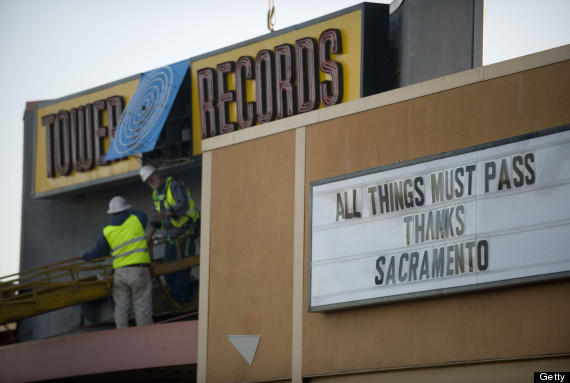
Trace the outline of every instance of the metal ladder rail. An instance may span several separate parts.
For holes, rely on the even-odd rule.
[[[113,256],[109,256],[91,262],[87,262],[74,258],[30,269],[0,278],[0,324],[79,303],[99,298],[111,294],[112,280],[112,265],[106,265],[101,262]],[[188,257],[182,257],[178,245],[179,255],[176,261],[163,263],[159,260],[153,260],[152,247],[148,248],[151,258],[153,276],[155,277],[199,265],[200,261],[199,254]],[[84,276],[86,272],[103,272],[103,277],[98,279],[96,275]],[[153,242],[155,246],[163,244],[167,241],[166,238],[159,238]],[[56,297],[60,298],[51,304],[48,302],[50,292]],[[160,287],[174,303],[165,285],[160,282]],[[66,300],[60,299],[65,292],[75,296]],[[184,309],[175,303],[176,311]],[[98,289],[85,290],[89,286],[94,286]],[[10,310],[18,314],[11,314],[6,312]],[[15,309],[14,307],[26,305],[26,308],[19,307]]]
[[[76,258],[73,258],[0,278],[0,324],[16,320],[102,297],[110,293],[112,284],[111,265],[86,263]],[[102,276],[98,277],[97,272]],[[89,273],[94,275],[85,275]]]

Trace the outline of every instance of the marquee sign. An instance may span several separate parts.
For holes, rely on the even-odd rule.
[[[365,3],[322,18],[225,49],[191,59],[192,92],[193,155],[201,154],[201,140],[304,113],[381,92],[387,89],[388,67],[388,27],[389,5]]]
[[[469,291],[570,275],[570,166],[570,131],[564,130],[537,137],[520,137],[509,143],[497,143],[458,153],[451,153],[318,182],[311,184],[310,307],[310,311],[320,311],[458,292]]]
[[[192,155],[201,154],[201,140],[300,114],[378,93],[388,89],[388,29],[389,5],[363,3],[303,24],[157,69],[124,81],[40,105],[36,111],[36,146],[34,196],[42,197],[63,193],[119,178],[138,169],[140,165],[132,155],[153,151],[188,69],[191,77]]]

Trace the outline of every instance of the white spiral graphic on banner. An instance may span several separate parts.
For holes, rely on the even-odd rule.
[[[113,141],[114,150],[119,154],[124,154],[139,147],[143,142],[147,136],[153,129],[161,116],[173,90],[174,73],[171,68],[167,66],[156,70],[146,75],[138,87],[133,97],[129,102],[121,120],[120,129],[118,129]]]

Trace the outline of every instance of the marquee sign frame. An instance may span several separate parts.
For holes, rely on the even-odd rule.
[[[570,224],[570,138],[570,125],[561,127],[337,177],[311,182],[310,200],[309,277],[309,312],[318,312],[476,291],[570,277],[570,257],[565,249],[570,248]]]

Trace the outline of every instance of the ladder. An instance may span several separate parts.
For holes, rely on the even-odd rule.
[[[112,285],[111,265],[87,263],[77,258],[75,258],[24,271],[24,272],[0,278],[0,324],[11,322],[16,320],[84,302],[97,299],[110,294]]]

